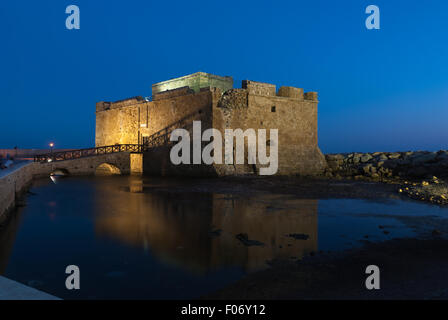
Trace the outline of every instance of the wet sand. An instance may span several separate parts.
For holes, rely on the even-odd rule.
[[[274,262],[271,269],[252,274],[232,285],[215,293],[202,297],[206,299],[328,299],[332,300],[345,299],[448,299],[448,279],[445,274],[448,269],[448,241],[443,239],[395,239],[381,243],[369,244],[360,249],[354,249],[346,251],[342,254],[323,254],[307,258],[299,262],[288,262],[282,261]],[[366,266],[376,264],[380,269],[380,281],[381,285],[379,290],[366,290],[365,281],[368,276],[365,272]]]
[[[390,184],[366,181],[340,180],[317,179],[292,177],[271,177],[267,178],[259,177],[253,177],[249,178],[245,177],[224,177],[226,178],[206,179],[199,178],[189,179],[151,178],[152,185],[148,188],[145,187],[145,192],[149,191],[190,192],[207,192],[255,195],[264,193],[269,194],[289,194],[294,196],[299,199],[326,199],[333,198],[338,199],[347,198],[370,199],[388,198],[397,199],[408,199],[406,196],[398,193],[399,183],[390,183]],[[160,185],[157,185],[157,180],[160,180]]]

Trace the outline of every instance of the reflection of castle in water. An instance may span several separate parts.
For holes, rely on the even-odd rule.
[[[239,197],[234,195],[195,193],[145,193],[141,180],[132,179],[128,192],[114,192],[115,197],[97,195],[98,215],[94,220],[97,234],[115,239],[128,245],[145,248],[164,262],[197,272],[203,272],[225,266],[239,266],[248,271],[254,271],[265,267],[267,260],[287,258],[300,258],[305,254],[317,250],[317,200],[306,200],[290,199],[285,196]],[[241,233],[246,233],[249,239],[262,242],[265,246],[246,246],[234,236]],[[296,240],[289,234],[305,234],[310,237],[306,240]]]

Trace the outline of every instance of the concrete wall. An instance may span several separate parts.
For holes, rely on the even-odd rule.
[[[45,300],[61,300],[61,299],[46,293],[38,290],[31,287],[26,286],[18,282],[8,279],[4,277],[0,276],[0,300],[25,300],[27,301],[32,300],[36,300],[40,301]]]
[[[129,174],[131,170],[131,154],[126,152],[121,153],[109,154],[83,158],[72,160],[43,163],[31,162],[21,166],[0,178],[0,218],[5,213],[14,208],[17,197],[20,193],[25,191],[32,181],[33,177],[42,177],[49,176],[52,172],[61,171],[73,175],[91,175],[95,174],[97,168],[102,164],[106,163],[118,168],[122,174]]]
[[[35,168],[34,163],[27,163],[10,172],[10,173],[0,178],[0,219],[2,219],[2,216],[7,212],[11,210],[15,207],[17,196],[27,188],[30,184],[33,178]]]

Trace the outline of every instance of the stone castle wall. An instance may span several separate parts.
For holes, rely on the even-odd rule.
[[[97,103],[96,136],[96,146],[149,142],[151,148],[143,157],[144,172],[148,174],[177,175],[214,175],[255,174],[259,169],[259,165],[216,165],[211,166],[199,165],[172,165],[169,156],[170,149],[169,138],[171,131],[177,128],[186,128],[191,134],[193,121],[200,120],[202,125],[202,131],[212,127],[220,130],[224,138],[224,129],[279,129],[278,149],[279,153],[279,167],[278,174],[283,175],[297,174],[302,175],[321,174],[326,166],[325,159],[317,146],[317,93],[313,92],[303,93],[303,88],[281,87],[277,94],[275,85],[251,81],[243,81],[242,89],[231,89],[224,92],[219,88],[205,87],[196,92],[187,86],[154,94],[153,101],[143,101],[137,97],[115,103],[105,102]],[[267,136],[269,140],[269,130]]]
[[[223,132],[226,128],[259,129],[278,129],[278,153],[279,167],[278,174],[283,175],[312,175],[323,172],[326,165],[325,159],[317,146],[317,96],[312,100],[304,99],[300,93],[304,90],[296,88],[282,89],[280,91],[284,96],[273,95],[276,90],[275,86],[268,84],[264,87],[262,83],[257,83],[254,89],[237,89],[224,93],[213,113],[214,119],[213,127],[219,129]],[[249,165],[243,165],[227,166],[217,166],[224,174],[253,172],[254,168]],[[269,139],[269,131],[266,138]],[[257,172],[260,167],[257,165]]]

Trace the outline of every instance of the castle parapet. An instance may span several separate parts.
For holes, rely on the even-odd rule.
[[[248,90],[249,94],[263,95],[266,96],[276,96],[276,86],[272,84],[259,82],[248,80],[243,80],[242,83],[242,88]]]
[[[202,72],[197,72],[189,75],[156,83],[152,85],[152,95],[154,96],[157,94],[164,92],[182,88],[183,87],[188,87],[193,90],[197,93],[203,88],[209,87],[213,87],[220,88],[224,92],[233,88],[233,78],[228,76],[223,77],[215,75]]]
[[[115,109],[125,107],[132,105],[134,105],[143,101],[144,101],[143,97],[139,96],[129,98],[112,102],[105,102],[103,101],[96,103],[96,110],[97,112],[111,109]]]
[[[281,86],[279,90],[277,95],[281,97],[285,97],[303,100],[304,98],[304,92],[302,88],[298,88],[287,86]]]
[[[107,102],[101,101],[96,103],[96,112],[98,112],[108,110],[110,109],[111,102]]]
[[[182,96],[190,94],[194,94],[196,92],[188,86],[184,86],[184,87],[174,89],[160,92],[155,94],[153,94],[153,101],[155,101],[172,98],[180,96]]]
[[[305,100],[310,100],[317,101],[318,99],[318,93],[316,92],[306,92],[304,95]]]

